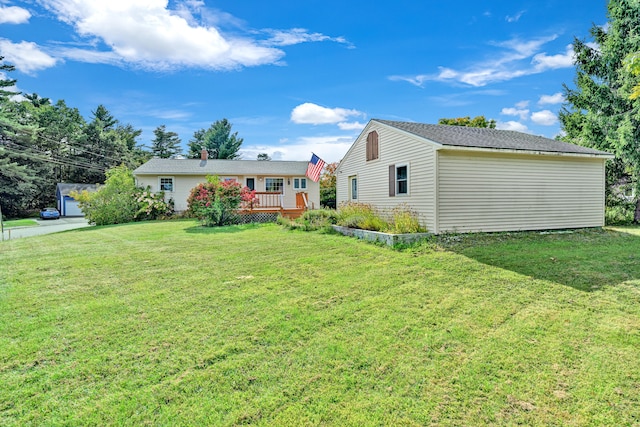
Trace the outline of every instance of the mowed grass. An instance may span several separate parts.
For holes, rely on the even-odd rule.
[[[0,425],[364,425],[637,425],[640,421],[640,228],[557,234],[524,233],[470,236],[446,236],[400,251],[337,235],[288,231],[273,225],[203,229],[194,222],[177,221],[94,228],[0,243]]]
[[[27,227],[36,226],[40,225],[34,220],[30,219],[20,219],[18,220],[13,220],[3,221],[3,224],[4,228],[23,227]]]

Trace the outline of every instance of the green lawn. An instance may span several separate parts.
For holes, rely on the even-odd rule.
[[[639,425],[640,419],[640,228],[559,234],[526,233],[444,237],[399,251],[341,236],[284,230],[274,225],[203,229],[190,220],[98,227],[67,232],[64,239],[54,235],[0,242],[0,425],[336,425],[340,426],[387,425]]]
[[[4,228],[21,227],[39,226],[38,225],[38,224],[35,220],[31,219],[20,219],[18,220],[11,220],[3,221],[3,224]]]

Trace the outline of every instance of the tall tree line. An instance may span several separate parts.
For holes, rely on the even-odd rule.
[[[18,94],[11,90],[16,81],[7,78],[0,80],[0,200],[4,216],[18,216],[47,205],[55,205],[55,185],[60,182],[91,183],[103,183],[107,169],[123,164],[129,167],[137,167],[152,155],[137,144],[141,132],[128,124],[122,124],[101,104],[95,109],[88,121],[83,118],[78,109],[67,106],[63,100],[53,103],[47,98],[43,98],[36,94],[28,94],[18,101],[11,97]],[[15,67],[3,63],[0,56],[0,71],[5,73],[13,71]]]

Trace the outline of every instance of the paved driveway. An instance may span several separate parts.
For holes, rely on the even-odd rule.
[[[64,217],[57,220],[36,220],[40,226],[26,227],[19,227],[4,230],[4,240],[28,237],[52,233],[90,226],[85,218],[69,217]]]

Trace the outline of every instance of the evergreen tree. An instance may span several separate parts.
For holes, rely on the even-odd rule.
[[[153,155],[162,158],[171,158],[181,154],[181,146],[180,148],[181,141],[177,133],[168,131],[166,131],[165,124],[157,127],[154,131],[155,138],[152,141],[151,151]]]
[[[84,138],[81,145],[75,149],[73,160],[80,167],[76,167],[72,175],[71,181],[81,183],[103,183],[106,177],[105,172],[110,169],[123,164],[130,168],[139,164],[136,152],[136,138],[141,134],[141,130],[136,130],[130,125],[120,125],[117,120],[103,105],[99,105],[96,110],[92,112],[93,116],[92,120],[83,130]]]
[[[590,32],[595,45],[576,38],[574,44],[576,73],[574,89],[564,85],[564,91],[567,102],[558,115],[567,141],[613,153],[617,157],[607,165],[607,188],[615,184],[624,177],[630,177],[639,195],[640,187],[640,101],[631,97],[636,79],[630,71],[625,67],[624,60],[628,55],[640,51],[640,2],[631,0],[610,0],[608,6],[608,25],[603,27],[593,25]],[[640,221],[640,203],[636,202],[634,221]]]
[[[31,126],[23,124],[19,112],[18,104],[9,98],[16,93],[3,89],[15,85],[16,80],[8,79],[0,79],[0,199],[3,214],[10,217],[20,215],[28,210],[37,190],[38,175],[34,169],[30,167],[38,157],[31,147],[33,133],[35,129]],[[13,71],[15,67],[2,63],[0,70],[5,71]],[[0,57],[0,62],[4,58]]]
[[[231,134],[232,124],[225,118],[214,123],[206,130],[202,129],[195,132],[193,138],[189,143],[189,158],[200,158],[202,148],[207,150],[209,158],[214,159],[238,159],[240,156],[238,152],[244,139],[237,137],[237,132]]]
[[[0,79],[0,98],[8,97],[10,96],[19,94],[19,92],[12,91],[7,89],[15,86],[16,80],[14,79]],[[0,64],[0,72],[10,72],[15,71],[15,66],[8,64]],[[3,62],[4,58],[3,56],[0,56],[0,62]]]

